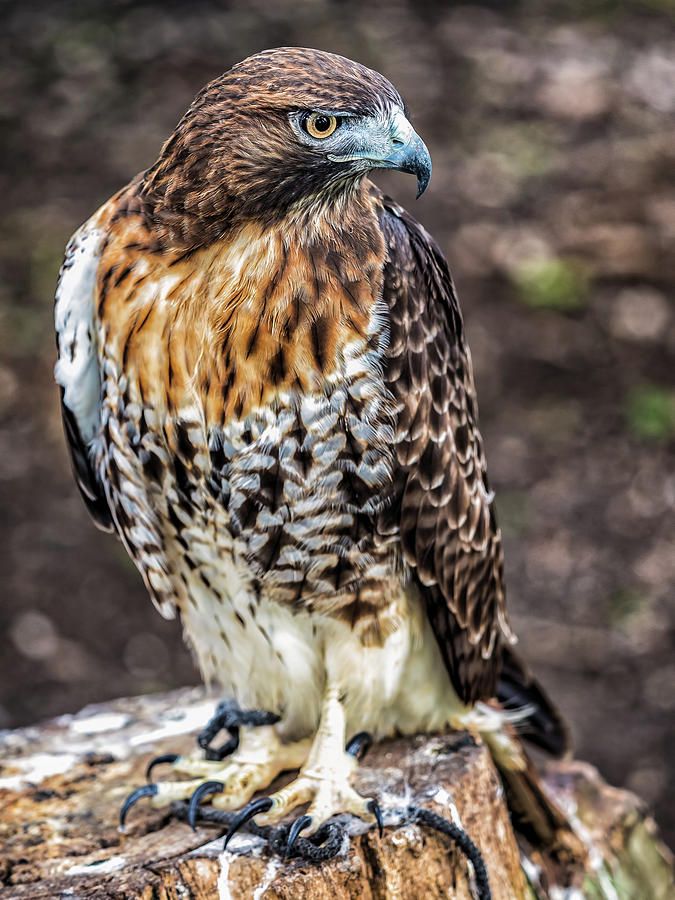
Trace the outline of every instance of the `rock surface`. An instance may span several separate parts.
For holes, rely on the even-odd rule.
[[[545,884],[552,871],[548,861],[515,840],[500,783],[485,748],[464,733],[389,741],[372,749],[360,767],[356,787],[380,798],[385,814],[385,837],[357,820],[349,820],[350,839],[336,859],[317,865],[271,856],[262,840],[247,834],[237,835],[223,854],[221,831],[205,827],[193,833],[186,824],[171,819],[170,813],[141,802],[130,813],[126,833],[120,834],[116,822],[121,803],[132,788],[143,783],[145,765],[157,752],[191,752],[195,733],[204,725],[215,707],[215,700],[196,688],[168,694],[119,700],[36,726],[0,735],[0,899],[9,900],[59,898],[169,900],[180,898],[231,900],[353,898],[472,898],[474,887],[469,865],[448,839],[406,820],[405,810],[412,801],[459,822],[482,850],[494,900],[537,898],[667,898],[675,895],[668,851],[659,843],[640,803],[633,795],[610,788],[584,763],[559,763],[549,769],[546,784],[571,816],[590,856],[586,869],[566,873],[567,885]]]

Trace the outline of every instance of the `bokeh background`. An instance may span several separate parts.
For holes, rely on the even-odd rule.
[[[63,249],[71,232],[130,177],[153,162],[161,144],[198,89],[243,56],[272,45],[307,45],[343,53],[384,72],[401,90],[432,153],[435,174],[424,198],[415,204],[413,180],[399,175],[378,179],[433,232],[449,258],[461,296],[475,366],[488,461],[504,535],[510,607],[524,653],[569,717],[580,755],[598,765],[609,781],[632,788],[654,807],[668,837],[675,836],[673,772],[675,732],[674,586],[675,582],[675,313],[673,306],[675,218],[675,6],[667,0],[515,3],[297,2],[92,2],[5,2],[0,5],[0,125],[2,132],[0,251],[0,726],[17,726],[114,696],[165,689],[198,680],[177,623],[160,620],[121,545],[92,526],[70,476],[53,380],[52,298]]]

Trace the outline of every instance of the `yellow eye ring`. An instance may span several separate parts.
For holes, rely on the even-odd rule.
[[[338,123],[337,117],[322,113],[311,113],[303,120],[303,127],[310,136],[316,139],[324,139],[331,135],[337,127]]]

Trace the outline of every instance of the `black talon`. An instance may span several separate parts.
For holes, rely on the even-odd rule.
[[[359,760],[363,758],[370,748],[373,742],[372,734],[364,731],[354,735],[346,745],[346,752]]]
[[[379,836],[381,839],[383,836],[383,828],[384,826],[382,812],[379,804],[376,800],[372,799],[367,804],[368,811],[375,817],[378,826]]]
[[[198,786],[191,796],[189,803],[188,814],[188,821],[193,831],[196,831],[196,819],[199,808],[199,804],[204,795],[220,793],[224,790],[224,786],[223,782],[217,781],[207,781]]]
[[[219,761],[236,750],[239,743],[239,726],[255,727],[275,724],[280,718],[277,714],[260,710],[242,710],[234,700],[227,700],[219,703],[214,714],[204,729],[197,737],[198,744],[205,752],[206,759]],[[221,730],[226,730],[230,735],[227,741],[219,747],[212,747],[211,742]]]
[[[290,829],[286,846],[286,856],[290,855],[291,851],[300,832],[308,827],[312,822],[312,817],[308,815],[303,815],[294,821]]]
[[[278,714],[263,710],[248,710],[242,711],[240,710],[237,724],[252,727],[258,727],[276,724],[281,718]]]
[[[256,815],[262,812],[266,812],[273,806],[274,802],[270,797],[264,797],[256,800],[252,801],[236,815],[229,828],[224,840],[223,851],[227,848],[228,843],[236,832],[243,824]]]
[[[156,784],[146,784],[133,791],[126,799],[120,811],[119,825],[121,829],[124,829],[126,817],[129,810],[140,798],[144,797],[155,796],[158,792],[158,788]]]
[[[146,769],[146,780],[151,784],[151,772],[156,765],[176,762],[179,758],[179,754],[168,753],[167,754],[159,755],[152,759],[149,763]]]

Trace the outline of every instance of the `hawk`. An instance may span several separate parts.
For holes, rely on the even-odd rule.
[[[507,780],[523,779],[530,768],[513,725],[551,751],[563,751],[567,737],[555,711],[514,655],[506,610],[501,545],[478,425],[473,372],[456,293],[444,256],[426,230],[367,178],[374,168],[396,169],[416,176],[420,195],[431,179],[430,153],[411,125],[399,93],[383,75],[334,54],[284,47],[259,53],[233,67],[201,90],[152,165],[109,200],[75,233],[68,246],[56,294],[55,315],[63,418],[77,484],[96,524],[120,537],[163,616],[178,615],[205,680],[216,683],[243,708],[269,711],[269,717],[243,719],[238,749],[224,762],[182,757],[171,761],[184,780],[156,782],[149,791],[156,805],[212,792],[214,806],[259,814],[259,822],[275,822],[299,805],[310,803],[303,825],[310,833],[334,814],[348,812],[372,821],[380,807],[351,787],[356,753],[345,751],[345,740],[365,731],[375,737],[466,727],[483,734]],[[244,806],[286,769],[300,769],[294,781],[267,799]]]

